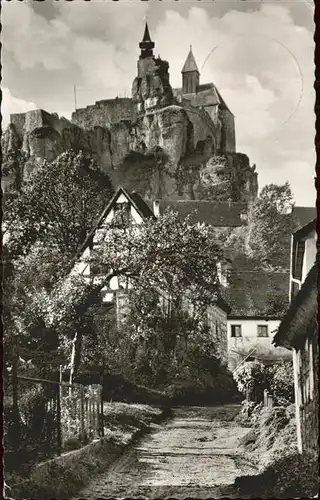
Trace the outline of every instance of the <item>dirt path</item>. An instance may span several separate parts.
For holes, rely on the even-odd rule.
[[[238,441],[250,430],[234,423],[233,419],[240,407],[232,404],[218,407],[187,407],[174,409],[174,418],[160,425],[155,425],[151,433],[143,438],[109,468],[105,474],[96,479],[86,488],[79,493],[78,498],[115,498],[119,497],[160,498],[174,497],[179,498],[191,497],[199,499],[209,497],[219,498],[223,496],[237,497],[232,484],[238,475],[255,473],[241,458],[242,448]]]

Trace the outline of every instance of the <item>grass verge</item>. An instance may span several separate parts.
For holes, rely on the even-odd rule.
[[[255,409],[251,414],[247,423],[251,423],[252,431],[246,438],[245,446],[247,451],[247,458],[257,466],[258,474],[254,476],[241,476],[236,479],[235,485],[241,498],[290,498],[313,497],[317,493],[319,486],[319,477],[318,466],[316,457],[298,454],[296,435],[295,406],[291,405],[287,407],[276,407],[269,409],[265,409],[261,406]]]
[[[151,407],[146,405],[119,403],[105,403],[104,409],[105,421],[105,436],[92,442],[81,448],[61,455],[45,462],[10,473],[5,475],[6,484],[10,487],[6,492],[7,498],[29,498],[46,500],[52,498],[70,498],[83,488],[92,477],[103,471],[133,443],[136,439],[149,430],[152,423],[157,423],[171,415],[170,410]]]

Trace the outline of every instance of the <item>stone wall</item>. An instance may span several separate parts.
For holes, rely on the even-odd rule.
[[[235,130],[234,116],[228,109],[222,108],[224,109],[219,109],[219,117],[222,125],[221,136],[221,143],[220,148],[221,152],[231,152],[231,153],[236,151]]]
[[[193,126],[193,146],[195,150],[199,141],[205,141],[209,136],[211,139],[212,147],[211,154],[215,152],[219,148],[220,142],[220,127],[218,123],[215,126],[207,113],[204,109],[192,107],[188,100],[183,100],[182,105],[186,112],[189,119]]]
[[[116,98],[113,99],[97,101],[94,105],[87,106],[86,108],[77,109],[72,115],[71,120],[74,124],[86,130],[91,130],[96,126],[105,127],[109,128],[113,123],[117,123],[123,120],[135,121],[135,112],[132,100],[131,98]]]

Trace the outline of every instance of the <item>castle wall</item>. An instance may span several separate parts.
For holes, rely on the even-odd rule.
[[[97,101],[94,105],[88,106],[85,108],[78,109],[72,114],[71,121],[76,125],[84,129],[90,130],[97,126],[109,128],[112,123],[117,123],[123,120],[135,121],[135,111],[131,98],[116,98],[113,99]]]
[[[221,135],[222,139],[221,150],[227,152],[236,152],[235,129],[234,117],[228,109],[220,109],[219,111],[220,119],[222,123],[222,133]]]
[[[48,126],[53,127],[53,122],[55,121],[54,116],[47,112],[41,109],[35,109],[37,110],[32,110],[25,113],[11,114],[10,117],[10,122],[14,127],[21,140],[23,137],[24,133],[30,133],[36,129]]]
[[[193,126],[193,137],[194,147],[195,149],[199,141],[205,141],[208,137],[212,137],[213,151],[215,151],[219,146],[219,127],[214,125],[210,117],[204,109],[196,108],[190,105],[189,100],[182,100],[182,106],[185,110]]]

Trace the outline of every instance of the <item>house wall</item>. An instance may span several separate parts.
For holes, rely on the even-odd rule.
[[[217,350],[220,356],[221,360],[223,364],[227,364],[228,358],[228,350],[227,327],[227,313],[217,305],[215,304],[209,306],[207,312],[207,318],[209,327],[212,334],[217,342]]]
[[[296,255],[294,255],[295,249],[295,240],[293,235],[291,245],[291,260],[290,267],[291,265],[290,276],[289,298],[290,302],[297,293],[301,287],[302,284],[305,280],[310,270],[316,261],[317,247],[317,235],[315,230],[311,231],[307,237],[300,240],[305,242],[305,249],[303,257],[301,281],[294,278],[294,272],[296,265]]]
[[[318,440],[319,436],[318,427],[318,406],[319,402],[318,391],[318,341],[317,331],[315,331],[313,338],[307,338],[305,344],[299,349],[294,351],[293,355],[294,357],[296,412],[297,422],[297,434],[299,451],[311,454],[318,454]]]
[[[89,279],[93,278],[93,283],[99,284],[97,283],[105,278],[102,276],[92,276],[89,260],[92,252],[89,247],[87,247],[78,261],[73,268],[72,273],[81,274]],[[114,210],[112,207],[101,225],[96,231],[93,238],[93,249],[95,250],[99,248],[104,236],[109,229],[109,225],[114,216]],[[115,275],[108,284],[101,289],[104,303],[113,301],[114,296],[114,292],[120,289],[119,279]],[[130,212],[133,224],[140,224],[143,219],[134,207],[133,205],[130,205]],[[129,202],[125,195],[121,193],[115,202],[117,204]],[[127,288],[131,288],[130,284],[127,284]]]
[[[304,282],[308,273],[315,262],[316,260],[316,255],[317,251],[316,244],[316,233],[317,232],[313,231],[312,232],[305,240],[305,250],[303,263],[302,274],[302,282]]]
[[[211,333],[213,338],[216,342],[217,352],[223,364],[227,365],[228,355],[227,326],[227,313],[221,308],[216,304],[210,304],[207,309],[207,316],[206,321]],[[182,299],[181,305],[184,311],[188,312],[192,316],[194,310],[194,306],[186,294]],[[163,311],[166,312],[170,306],[167,299],[163,301]]]
[[[253,350],[249,357],[254,357],[262,361],[277,361],[283,359],[291,359],[291,351],[284,348],[272,346],[272,342],[275,332],[280,324],[280,320],[266,320],[254,318],[250,319],[228,319],[228,333],[227,337],[228,341],[228,367],[232,372],[240,362]],[[231,337],[231,325],[241,325],[242,337]],[[268,337],[258,337],[258,325],[268,325]]]

